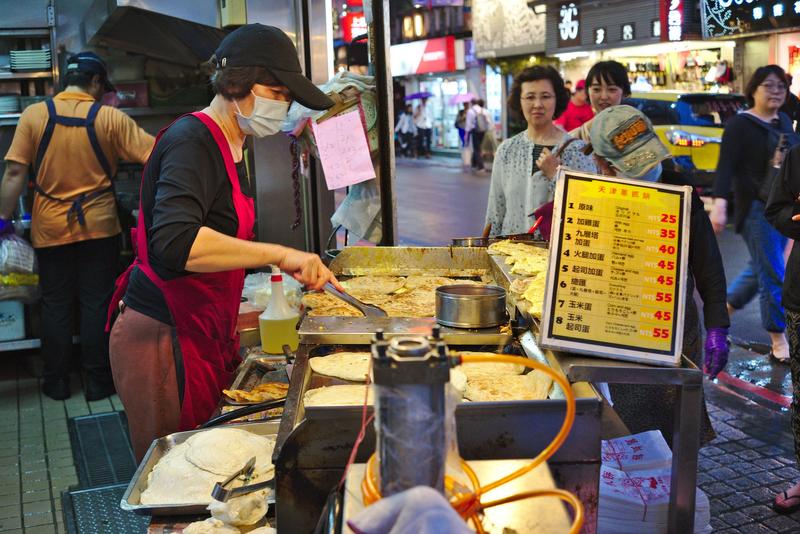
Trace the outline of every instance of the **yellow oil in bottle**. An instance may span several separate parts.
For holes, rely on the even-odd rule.
[[[292,351],[297,350],[299,343],[299,338],[296,327],[299,316],[276,319],[259,318],[259,325],[262,349],[265,353],[274,354],[279,354],[283,352],[282,345],[288,345]]]

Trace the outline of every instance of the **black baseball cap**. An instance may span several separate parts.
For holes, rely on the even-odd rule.
[[[68,58],[66,69],[66,73],[74,72],[76,71],[92,75],[96,74],[100,75],[104,83],[105,92],[110,92],[116,89],[111,83],[108,78],[106,63],[95,53],[87,51],[83,51]]]
[[[254,23],[239,27],[224,38],[215,52],[218,68],[235,67],[251,67],[258,66],[266,68],[279,82],[288,88],[293,98],[305,107],[315,110],[324,110],[333,106],[334,102],[309,80],[303,74],[296,49],[290,38],[280,28]]]

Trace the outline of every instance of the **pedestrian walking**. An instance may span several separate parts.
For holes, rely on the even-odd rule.
[[[492,128],[492,120],[490,114],[484,107],[484,101],[481,99],[474,99],[467,114],[466,121],[466,130],[470,140],[472,148],[472,156],[471,165],[473,170],[478,171],[485,171],[485,164],[483,158],[482,144],[486,135]]]
[[[726,282],[722,259],[714,233],[700,196],[693,192],[690,220],[689,269],[687,279],[682,352],[713,379],[727,364],[729,350],[727,342],[729,318],[726,306]],[[621,105],[608,107],[594,118],[590,133],[591,143],[599,173],[624,178],[678,185],[689,185],[681,173],[675,171],[669,152],[659,139],[647,117],[632,106]],[[659,429],[671,445],[675,426],[673,406],[678,399],[675,386],[611,384],[610,390],[615,409],[632,434],[654,429]],[[701,442],[706,443],[714,439],[715,434],[706,410],[704,401],[701,422]],[[705,359],[703,363],[703,341],[700,330],[700,318],[694,299],[695,286],[703,302],[703,317],[706,330]],[[625,124],[634,135],[626,136],[624,145],[619,147],[619,131]],[[653,409],[654,400],[658,402],[658,409]]]
[[[417,132],[418,143],[417,148],[418,156],[429,158],[431,157],[431,140],[433,121],[429,108],[427,106],[427,98],[422,98],[420,103],[417,107],[413,117]]]
[[[401,113],[398,119],[395,129],[399,139],[400,155],[407,157],[413,157],[416,152],[416,138],[417,130],[413,118],[413,112],[411,104],[407,104],[405,108]]]
[[[554,122],[568,132],[575,130],[594,117],[594,113],[591,104],[588,99],[585,80],[579,80],[576,84],[575,91],[570,99],[565,112]]]
[[[722,233],[727,223],[728,200],[732,194],[734,205],[734,230],[742,235],[750,255],[750,262],[728,288],[728,302],[729,314],[739,310],[758,295],[762,325],[771,338],[771,356],[781,362],[787,362],[789,358],[789,347],[784,334],[785,322],[781,296],[785,268],[784,251],[788,240],[767,221],[764,211],[776,167],[780,167],[785,143],[793,144],[797,138],[789,118],[778,111],[784,103],[787,91],[786,77],[783,69],[776,65],[768,65],[757,69],[747,84],[745,92],[749,106],[748,110],[728,120],[723,134],[713,194],[714,202],[710,217],[715,232]]]
[[[800,245],[797,244],[800,239],[800,147],[795,147],[788,154],[779,174],[774,183],[765,210],[766,219],[784,236],[795,241],[787,264],[782,293],[782,303],[785,309],[786,323],[786,332],[788,336],[793,397],[791,408],[791,421],[796,459],[800,466]],[[772,508],[781,513],[790,513],[800,508],[800,482],[787,489],[776,494]]]
[[[573,140],[552,122],[566,109],[569,97],[562,78],[556,70],[549,66],[534,66],[521,71],[515,79],[509,96],[508,105],[511,111],[523,116],[528,125],[526,130],[502,142],[495,153],[485,224],[484,235],[500,235],[526,232],[534,222],[531,214],[542,205],[552,201],[554,192],[554,181],[557,165],[552,164],[555,158],[545,158],[551,151],[560,152],[560,159],[570,168],[592,172],[595,168],[593,160],[582,153],[585,142]]]

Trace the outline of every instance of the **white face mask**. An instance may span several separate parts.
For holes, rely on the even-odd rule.
[[[242,131],[246,134],[261,138],[272,135],[278,132],[287,116],[289,107],[289,102],[275,100],[259,96],[251,92],[255,98],[254,103],[253,110],[250,116],[245,117],[242,113],[237,101],[234,100],[237,110],[237,121]]]

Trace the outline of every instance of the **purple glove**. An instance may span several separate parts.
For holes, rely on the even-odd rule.
[[[6,219],[0,218],[0,236],[10,234],[15,234],[15,229],[13,223],[11,219]]]
[[[705,345],[705,353],[704,372],[708,375],[710,379],[714,379],[725,367],[728,361],[729,349],[727,339],[728,329],[724,327],[713,327],[708,329]]]

